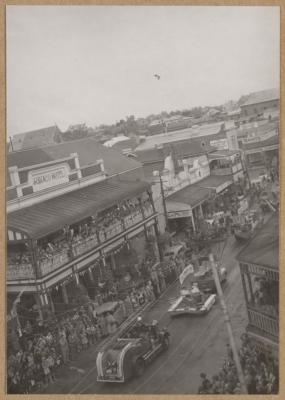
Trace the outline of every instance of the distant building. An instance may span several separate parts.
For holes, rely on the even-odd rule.
[[[14,135],[10,140],[9,151],[14,151],[32,148],[35,148],[47,145],[50,145],[62,142],[62,135],[60,129],[56,125],[48,127]]]
[[[246,116],[257,115],[261,114],[270,109],[279,109],[279,99],[280,97],[278,89],[268,89],[270,90],[265,90],[257,92],[251,93],[248,98],[246,102],[240,106],[242,116]]]

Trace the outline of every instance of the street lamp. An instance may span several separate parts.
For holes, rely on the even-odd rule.
[[[160,172],[161,171],[156,170],[152,172],[154,177],[159,177],[161,191],[163,206],[165,218],[166,228],[167,231],[168,229],[168,216],[167,212],[166,203],[165,194],[163,185],[162,176]]]

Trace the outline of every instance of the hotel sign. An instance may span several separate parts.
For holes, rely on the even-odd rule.
[[[69,182],[69,168],[66,164],[62,164],[46,168],[29,172],[29,182],[33,188],[33,192],[37,192],[46,189],[59,185]]]

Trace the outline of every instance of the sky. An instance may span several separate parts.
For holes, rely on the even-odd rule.
[[[7,132],[8,136],[56,124],[64,131],[71,124],[84,123],[93,127],[102,124],[111,124],[132,114],[137,118],[160,112],[190,108],[196,106],[212,106],[221,104],[231,99],[236,100],[243,94],[279,86],[280,64],[280,24],[279,7],[248,7],[140,6],[6,6]],[[153,74],[160,74],[160,81]]]

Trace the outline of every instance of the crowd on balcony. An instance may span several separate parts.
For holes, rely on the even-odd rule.
[[[60,232],[42,240],[38,240],[37,251],[37,256],[40,268],[42,274],[46,274],[69,260],[82,254],[98,245],[99,241],[104,241],[123,231],[124,228],[142,220],[142,211],[146,216],[150,212],[151,204],[149,197],[145,195],[140,199],[133,199],[124,201],[120,206],[117,205],[101,212],[95,217],[90,217],[81,223],[66,227]],[[15,274],[20,273],[19,269],[24,269],[21,275],[25,274],[29,263],[31,267],[31,255],[27,253],[27,248],[20,253],[14,253],[13,250],[8,251],[8,265],[19,267]]]
[[[239,353],[240,361],[244,376],[246,387],[248,394],[277,394],[279,385],[278,370],[278,364],[275,358],[271,355],[257,348],[251,341],[246,334],[243,334],[241,339],[242,343]],[[241,388],[236,368],[233,357],[233,353],[228,343],[227,348],[227,355],[223,367],[210,380],[205,373],[200,373],[201,383],[198,392],[200,394],[241,394]]]

